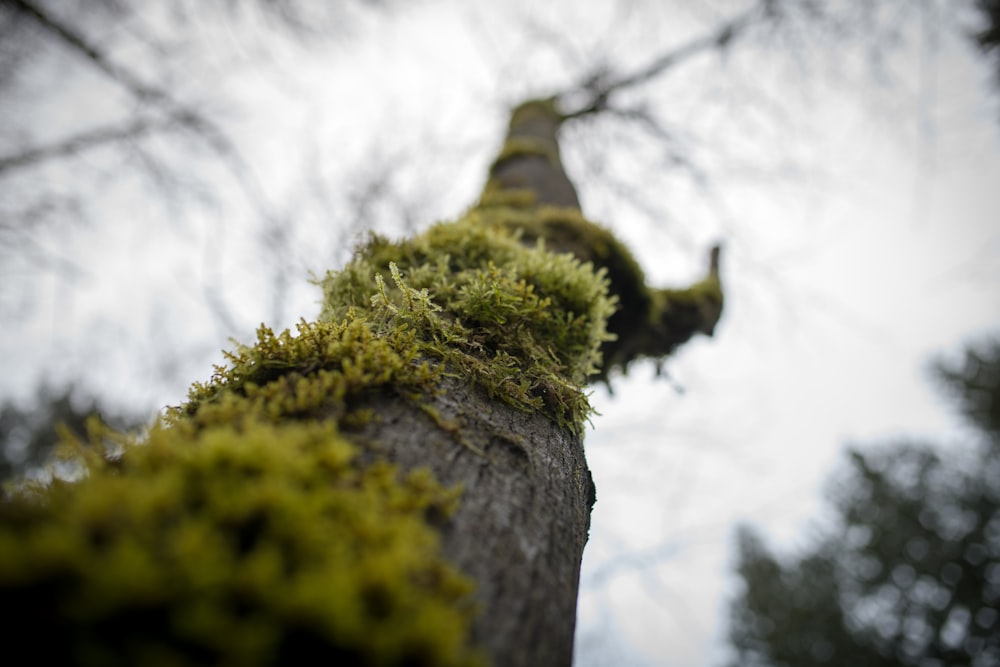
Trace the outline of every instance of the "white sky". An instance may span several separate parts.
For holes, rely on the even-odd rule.
[[[925,378],[928,357],[1000,325],[999,118],[983,96],[984,69],[951,39],[941,39],[929,60],[918,49],[893,56],[898,78],[891,87],[861,86],[846,73],[808,71],[797,80],[779,54],[733,52],[725,69],[708,58],[649,92],[651,103],[667,105],[680,141],[708,163],[711,192],[703,197],[681,173],[649,173],[657,148],[625,145],[609,126],[570,128],[565,153],[589,214],[628,241],[655,283],[682,283],[696,278],[712,240],[723,238],[727,309],[715,339],[690,343],[666,368],[683,393],[642,365],[614,384],[615,396],[595,387],[596,418],[586,443],[599,494],[582,574],[577,657],[578,666],[645,665],[700,667],[717,664],[722,655],[727,596],[733,591],[733,526],[751,520],[785,547],[803,542],[810,519],[819,516],[822,482],[845,444],[913,434],[940,436],[952,427]],[[277,326],[316,314],[318,294],[306,281],[308,270],[325,270],[338,217],[337,188],[364,172],[371,160],[399,169],[392,182],[426,223],[458,213],[472,202],[503,131],[504,104],[565,81],[567,55],[538,41],[546,28],[566,37],[567,52],[600,53],[630,63],[684,35],[684,25],[710,14],[703,3],[678,3],[685,11],[613,23],[612,3],[566,4],[467,2],[401,10],[393,19],[358,23],[350,39],[322,52],[272,47],[261,66],[260,43],[232,34],[215,35],[214,61],[184,84],[195,90],[217,87],[241,106],[230,126],[275,202],[302,196],[303,145],[311,153],[319,180],[331,187],[329,211],[306,208],[295,256],[301,268]],[[228,334],[243,338],[270,315],[251,243],[218,247],[219,234],[242,235],[239,216],[211,209],[166,224],[133,189],[109,202],[116,224],[79,229],[69,240],[89,280],[70,294],[58,280],[38,285],[40,308],[26,326],[0,333],[0,356],[7,370],[0,388],[13,395],[32,378],[88,370],[95,386],[120,401],[149,405],[179,402],[187,382],[205,378]],[[662,225],[627,208],[599,183],[596,161],[661,207]],[[219,331],[204,310],[202,281],[217,279],[243,331]],[[181,357],[168,383],[150,387],[143,377],[170,362],[149,354],[166,346]],[[375,214],[386,231],[400,231],[389,209]]]

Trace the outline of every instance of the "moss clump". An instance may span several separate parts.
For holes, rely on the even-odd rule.
[[[357,406],[373,392],[391,392],[414,401],[437,386],[441,370],[422,360],[415,332],[404,327],[388,330],[386,309],[375,307],[370,321],[352,311],[336,322],[300,323],[295,334],[260,328],[255,345],[238,347],[208,383],[194,385],[187,403],[174,409],[139,442],[116,436],[116,459],[95,456],[108,433],[95,434],[92,446],[75,448],[88,466],[82,481],[21,490],[0,502],[0,582],[5,630],[35,656],[72,664],[206,664],[267,665],[319,660],[364,665],[475,665],[483,662],[466,639],[472,621],[471,584],[441,558],[436,528],[456,506],[460,490],[443,488],[424,470],[403,475],[387,463],[361,464],[361,448],[344,434],[372,416]],[[36,646],[38,627],[59,639]]]
[[[482,197],[483,204],[496,205],[500,191],[528,191],[536,204],[565,207],[580,210],[580,203],[575,188],[564,172],[561,160],[557,133],[564,119],[556,108],[554,99],[529,101],[514,109],[506,137],[498,156],[491,165],[487,184]]]
[[[258,330],[256,344],[225,353],[229,365],[216,368],[209,383],[195,383],[186,404],[170,411],[168,417],[176,427],[222,425],[248,412],[274,422],[290,418],[321,418],[339,423],[355,421],[362,417],[352,406],[368,392],[382,390],[413,396],[432,390],[440,378],[440,370],[418,359],[420,352],[413,331],[405,328],[376,330],[370,322],[351,311],[338,322],[299,322],[295,335],[287,330],[278,335],[264,325]]]
[[[505,161],[516,157],[531,156],[538,156],[543,158],[554,165],[561,165],[561,158],[555,146],[543,139],[529,136],[520,136],[508,139],[503,145],[491,168],[491,172],[495,171],[496,167]]]
[[[586,219],[579,210],[563,207],[537,206],[530,202],[520,205],[493,205],[492,201],[503,201],[506,196],[520,191],[499,190],[489,199],[484,198],[479,205],[480,214],[487,224],[508,230],[524,243],[543,244],[546,250],[556,253],[568,253],[599,269],[607,280],[616,308],[605,326],[609,333],[601,347],[602,363],[599,375],[606,382],[610,372],[616,369],[625,371],[632,362],[641,358],[651,358],[659,362],[696,333],[712,334],[721,314],[723,303],[723,294],[718,272],[719,248],[713,248],[708,274],[688,288],[670,289],[649,287],[642,269],[629,250],[606,228]]]
[[[591,408],[582,389],[588,377],[598,372],[601,363],[600,346],[607,339],[606,322],[614,309],[603,272],[567,253],[550,253],[541,242],[525,246],[518,230],[496,223],[497,213],[474,209],[457,222],[435,225],[418,237],[394,243],[374,236],[343,271],[330,273],[322,282],[326,297],[322,320],[334,323],[353,310],[367,309],[366,317],[386,331],[406,331],[415,335],[421,358],[437,361],[447,371],[471,378],[495,397],[523,410],[543,413],[561,425],[580,433]],[[506,209],[511,216],[529,215]]]
[[[300,422],[269,424],[248,417],[205,428],[156,427],[140,445],[130,446],[115,464],[92,459],[87,478],[75,484],[57,483],[35,494],[16,496],[0,504],[0,588],[7,649],[49,664],[152,665],[256,665],[312,663],[375,665],[478,665],[465,640],[472,613],[469,603],[470,583],[441,561],[436,534],[427,521],[448,514],[457,502],[457,492],[442,489],[425,471],[402,476],[385,463],[361,469],[353,463],[357,448],[341,437],[332,423]]]
[[[533,123],[549,123],[553,122],[561,123],[565,116],[557,109],[557,97],[548,97],[524,101],[512,110],[509,125],[509,131],[515,134],[525,132],[524,128],[531,127]]]
[[[486,183],[476,208],[484,209],[494,207],[510,207],[516,209],[524,209],[532,207],[537,203],[537,196],[531,188],[513,188],[505,187],[495,180],[491,180]]]
[[[555,97],[524,102],[512,111],[509,129],[499,156],[493,163],[477,209],[485,220],[515,233],[527,244],[542,242],[549,251],[561,253],[567,252],[603,271],[609,283],[609,292],[617,302],[617,309],[607,322],[607,330],[612,334],[603,341],[600,378],[608,382],[610,372],[616,368],[625,371],[633,361],[645,357],[660,361],[696,333],[711,334],[721,314],[723,298],[718,272],[718,248],[713,250],[710,268],[706,278],[687,289],[659,289],[647,286],[644,273],[628,249],[606,229],[588,220],[582,215],[575,189],[565,173],[559,155],[558,132],[567,117],[559,111]]]

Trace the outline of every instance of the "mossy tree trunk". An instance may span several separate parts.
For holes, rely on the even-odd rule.
[[[500,666],[570,665],[579,571],[595,495],[581,437],[589,412],[585,384],[642,356],[660,359],[697,332],[711,333],[722,309],[715,249],[707,278],[685,290],[651,289],[631,255],[609,232],[582,217],[575,190],[562,168],[556,132],[566,118],[551,99],[522,104],[512,114],[510,130],[479,202],[456,222],[435,225],[416,238],[394,241],[372,236],[347,266],[322,280],[326,303],[319,320],[276,335],[262,326],[255,344],[239,348],[140,442],[107,448],[109,433],[95,433],[91,447],[82,448],[90,473],[82,481],[13,493],[0,506],[0,620],[15,644],[43,662],[121,664],[297,664],[304,660],[347,664],[468,665],[487,659]],[[63,640],[39,645],[27,639],[38,624]]]
[[[465,375],[448,380],[426,404],[438,418],[429,419],[407,399],[379,397],[370,404],[378,418],[361,431],[363,439],[377,444],[376,451],[405,468],[427,466],[445,486],[459,485],[464,491],[458,510],[442,528],[444,557],[475,580],[480,612],[471,629],[474,643],[485,648],[497,665],[570,665],[572,654],[580,567],[596,493],[582,446],[583,411],[558,420],[545,408],[530,411],[498,399],[504,388],[490,375],[483,384]],[[717,270],[718,249],[713,250],[708,287],[675,291],[649,289],[632,255],[606,230],[583,218],[577,193],[561,164],[558,135],[564,117],[552,99],[528,101],[513,110],[508,132],[473,215],[473,224],[497,225],[517,235],[522,244],[541,244],[548,253],[569,253],[608,282],[616,309],[607,312],[611,334],[602,337],[603,323],[589,342],[601,344],[604,365],[586,369],[606,377],[611,365],[623,367],[638,356],[663,357],[698,331],[711,334],[721,309]],[[588,373],[567,374],[573,392],[578,392]],[[514,325],[497,317],[493,324],[501,337]],[[507,382],[518,382],[520,368],[513,366]],[[664,295],[674,295],[668,307]]]
[[[486,649],[496,665],[570,665],[572,653],[580,563],[588,531],[593,489],[580,436],[539,414],[529,414],[497,400],[475,384],[455,378],[444,381],[441,393],[429,401],[445,423],[460,428],[462,442],[403,398],[379,396],[370,403],[379,416],[361,434],[378,445],[376,451],[405,468],[430,467],[437,479],[446,486],[459,485],[463,490],[457,510],[441,527],[444,558],[476,582],[476,601],[480,611],[472,626],[472,643]]]

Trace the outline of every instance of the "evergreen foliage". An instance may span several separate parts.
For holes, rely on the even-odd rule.
[[[0,482],[22,477],[36,472],[46,464],[60,438],[59,429],[82,436],[86,434],[86,423],[90,417],[96,417],[120,430],[125,430],[137,427],[142,422],[136,417],[101,404],[79,387],[69,386],[59,389],[41,385],[29,405],[21,405],[12,400],[5,401],[0,407]]]
[[[941,448],[909,443],[850,452],[845,472],[832,492],[835,525],[803,553],[786,559],[773,554],[751,528],[739,532],[739,572],[744,588],[732,605],[730,639],[736,655],[733,665],[768,667],[853,666],[992,667],[1000,663],[1000,340],[967,349],[959,364],[938,363],[936,373],[975,435],[967,448],[945,454]]]

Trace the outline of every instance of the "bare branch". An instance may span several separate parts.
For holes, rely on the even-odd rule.
[[[113,62],[104,52],[78,32],[33,2],[25,0],[3,0],[8,4],[31,18],[44,29],[57,38],[65,45],[84,57],[95,67],[118,82],[140,100],[155,102],[165,107],[187,111],[178,105],[168,93],[144,82],[127,69]]]
[[[601,69],[591,73],[585,80],[554,96],[561,101],[568,102],[568,98],[577,97],[582,93],[586,95],[585,103],[563,114],[566,119],[598,112],[607,108],[608,98],[614,93],[644,84],[694,56],[713,49],[726,49],[738,37],[752,25],[766,15],[766,4],[753,7],[718,26],[715,30],[665,52],[652,59],[648,64],[622,76],[614,77],[608,71]]]
[[[6,171],[25,167],[46,160],[71,156],[89,149],[116,142],[133,139],[176,125],[172,119],[153,120],[142,118],[125,125],[115,124],[86,131],[49,145],[30,148],[18,153],[6,156],[0,156],[0,174]]]
[[[239,151],[218,125],[188,105],[182,103],[167,91],[143,81],[141,77],[114,61],[83,35],[44,10],[35,3],[27,0],[3,0],[10,6],[30,17],[40,26],[127,90],[137,99],[154,105],[164,112],[174,121],[195,135],[213,151],[236,177],[244,192],[255,206],[266,212],[269,208],[258,185],[254,181]]]

